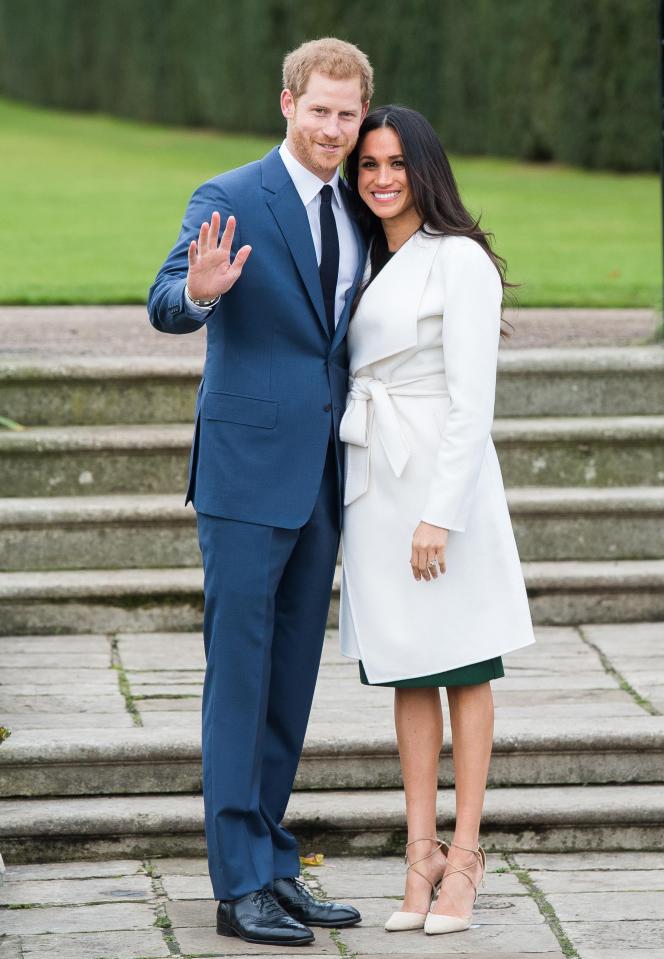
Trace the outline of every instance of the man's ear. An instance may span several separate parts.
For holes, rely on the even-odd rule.
[[[363,120],[367,113],[369,109],[370,103],[370,101],[366,101],[362,106],[361,115],[361,121]]]
[[[290,90],[284,89],[282,91],[280,101],[282,114],[286,119],[290,119],[294,116],[295,110],[295,100]]]

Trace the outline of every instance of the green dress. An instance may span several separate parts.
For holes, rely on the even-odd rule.
[[[362,684],[392,687],[405,688],[461,686],[479,684],[494,679],[504,677],[503,659],[499,656],[490,659],[430,675],[382,683],[372,684],[367,679],[362,662],[359,662],[360,677]]]

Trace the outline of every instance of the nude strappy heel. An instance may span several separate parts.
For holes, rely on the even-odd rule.
[[[471,926],[472,914],[464,917],[445,915],[440,915],[429,912],[426,917],[424,924],[424,930],[426,934],[431,935],[442,934],[467,930]],[[478,860],[481,864],[482,870],[480,882],[483,886],[486,867],[486,852],[479,844],[476,850],[453,842],[449,845],[471,852],[475,855],[475,861],[464,867],[450,866],[449,871],[447,867],[441,882],[441,886],[446,878],[457,873],[464,875],[474,888],[475,892],[475,903],[478,893],[478,887],[468,873],[469,870],[474,868]]]
[[[395,911],[387,920],[384,927],[386,931],[393,932],[420,929],[425,926],[427,914],[401,911]],[[418,864],[432,857],[437,851],[442,850],[447,857],[449,850],[449,844],[437,838],[425,837],[435,845],[429,854],[418,859],[411,863],[408,862],[408,847],[424,840],[414,840],[406,844],[406,851],[403,859],[407,865],[406,874],[411,868],[432,886],[431,899],[435,896],[440,886],[440,882],[434,884],[418,870],[413,868]]]

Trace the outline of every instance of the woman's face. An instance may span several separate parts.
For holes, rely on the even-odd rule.
[[[360,146],[358,177],[358,190],[362,199],[374,214],[384,220],[401,217],[414,211],[414,202],[405,167],[400,139],[391,127],[382,127],[371,131],[365,136]]]

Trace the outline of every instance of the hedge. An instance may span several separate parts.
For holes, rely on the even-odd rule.
[[[453,152],[510,156],[621,170],[653,170],[659,167],[660,139],[657,0],[380,0],[145,0],[0,0],[0,91],[6,96],[66,109],[102,111],[142,120],[276,135],[283,129],[278,103],[282,55],[304,39],[333,34],[357,43],[372,57],[377,81],[374,103],[403,102],[422,110],[436,126],[447,148]]]

